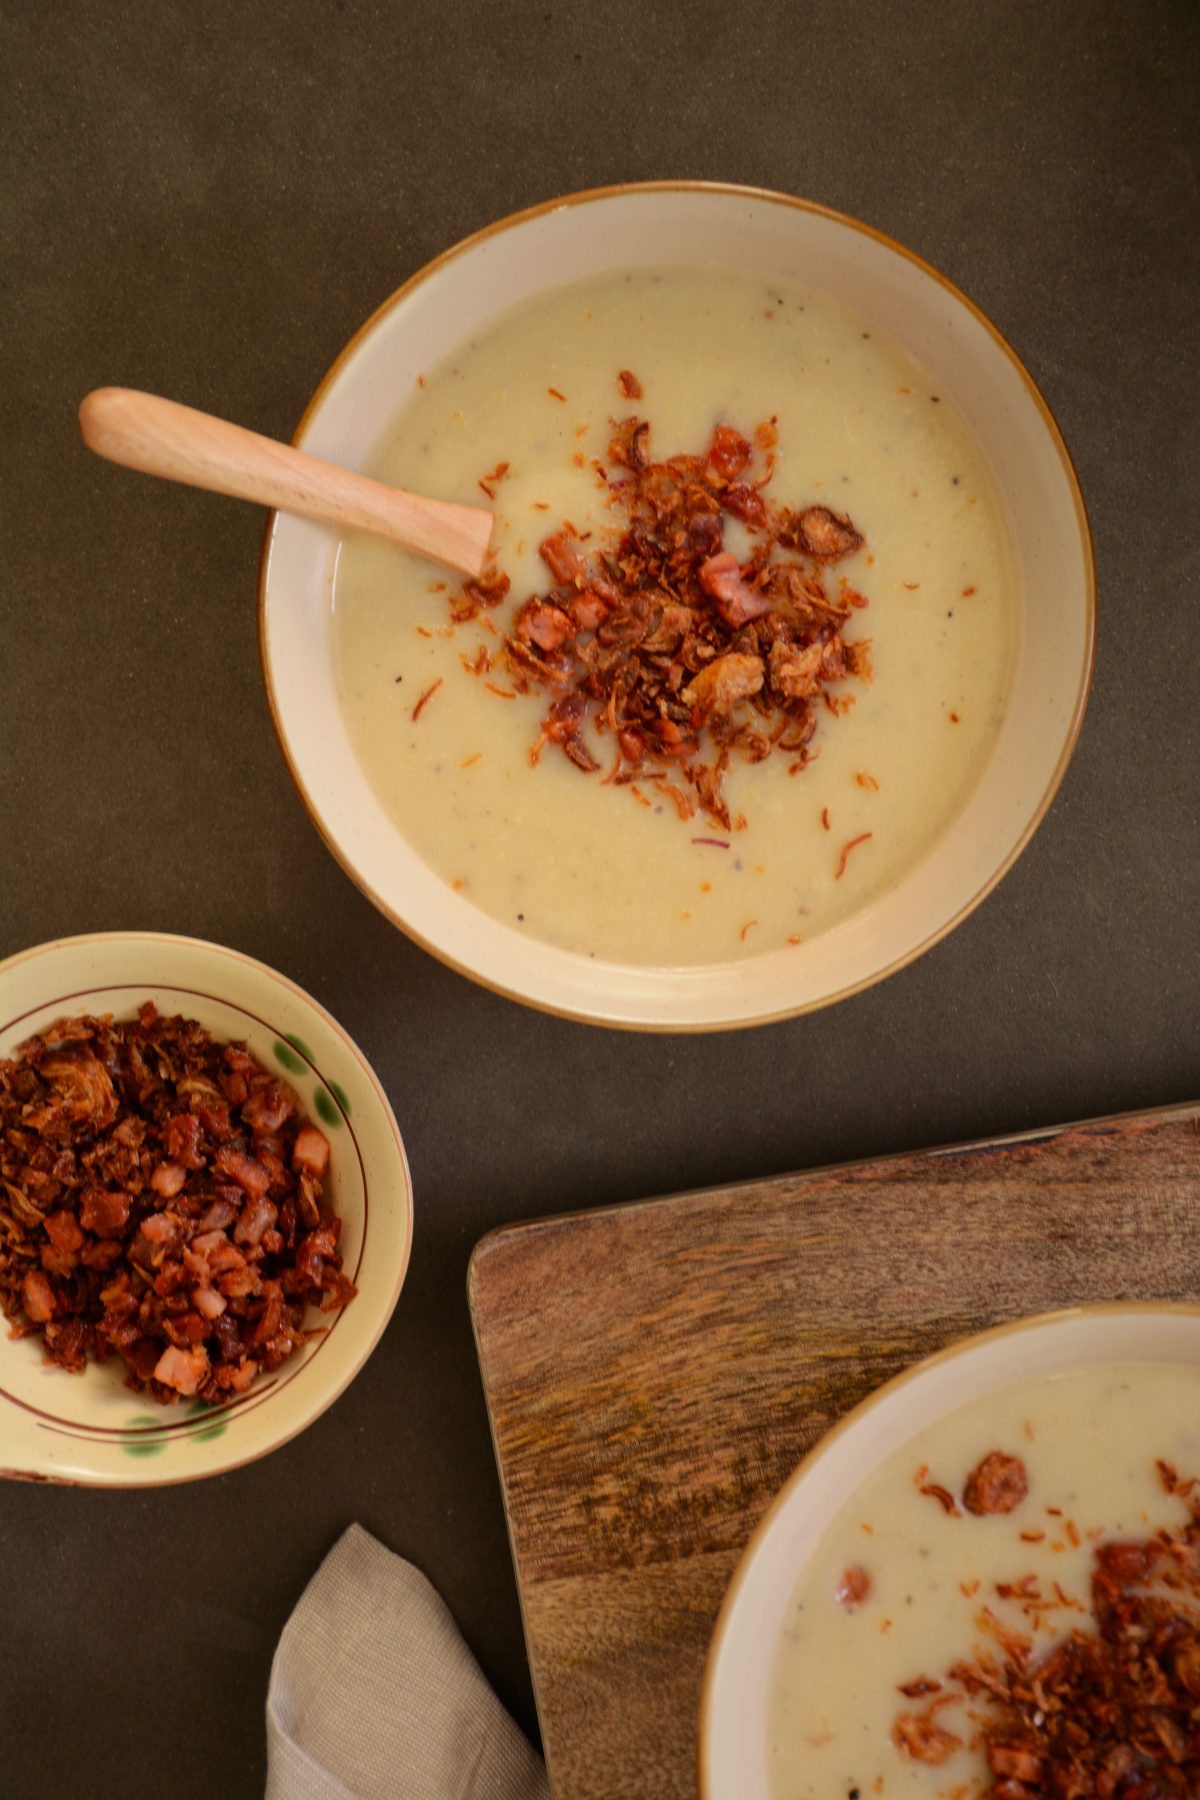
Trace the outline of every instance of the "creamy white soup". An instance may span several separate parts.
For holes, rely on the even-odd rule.
[[[949,399],[904,352],[857,316],[811,293],[707,271],[668,270],[577,283],[514,311],[421,378],[370,471],[385,481],[468,503],[483,503],[479,482],[507,463],[495,487],[497,561],[513,583],[507,601],[484,621],[449,624],[453,588],[427,562],[364,536],[345,540],[335,574],[333,632],[341,706],[359,760],[396,830],[464,897],[522,932],[589,955],[633,964],[700,965],[791,946],[804,955],[815,937],[895,885],[945,830],[977,782],[994,743],[1014,660],[1019,614],[1017,567],[1004,514],[979,446]],[[704,452],[719,422],[750,436],[761,422],[778,419],[778,463],[767,493],[776,506],[824,505],[851,518],[865,543],[836,570],[869,599],[844,634],[870,639],[871,680],[839,684],[852,706],[823,714],[802,771],[779,753],[753,766],[733,760],[724,783],[735,830],[719,832],[701,812],[688,821],[652,785],[641,799],[576,767],[552,745],[529,763],[548,700],[544,691],[516,694],[501,665],[484,681],[467,669],[484,649],[494,658],[521,602],[552,585],[537,546],[566,520],[596,541],[614,525],[593,465],[606,462],[613,421],[634,412],[651,422],[653,457]],[[616,379],[622,369],[636,374],[643,397],[625,399]],[[732,520],[725,545],[743,556],[750,540]]]
[[[1157,1465],[1160,1458],[1184,1476],[1200,1475],[1200,1366],[1112,1363],[1013,1384],[940,1421],[884,1461],[820,1542],[798,1580],[775,1660],[768,1715],[768,1766],[772,1800],[871,1800],[877,1795],[966,1800],[991,1788],[965,1697],[945,1699],[931,1721],[955,1743],[934,1746],[943,1760],[929,1765],[908,1754],[896,1737],[900,1718],[916,1719],[956,1684],[946,1678],[956,1664],[1003,1654],[993,1621],[1032,1642],[1038,1659],[1074,1627],[1090,1628],[1091,1578],[1097,1546],[1110,1539],[1143,1540],[1162,1528],[1178,1532],[1191,1515],[1180,1493],[1168,1493]],[[994,1451],[1020,1460],[1028,1492],[1008,1512],[974,1517],[961,1502],[967,1476]]]

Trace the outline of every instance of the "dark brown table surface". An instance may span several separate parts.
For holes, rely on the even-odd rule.
[[[503,1699],[532,1734],[537,1724],[464,1289],[469,1250],[488,1227],[527,1216],[1192,1098],[1200,1071],[1200,615],[1196,526],[1197,12],[1189,0],[757,5],[327,0],[248,6],[229,0],[9,0],[5,8],[4,741],[0,951],[90,929],[161,928],[221,940],[277,966],[325,1002],[372,1058],[406,1132],[418,1222],[410,1277],[384,1340],[347,1394],[303,1436],[258,1465],[194,1487],[113,1494],[7,1485],[0,1492],[0,1790],[15,1793],[254,1795],[263,1786],[265,1679],[281,1625],[323,1553],[355,1518],[427,1571]],[[385,923],[324,850],[285,774],[259,680],[254,603],[261,514],[101,465],[78,445],[73,411],[92,385],[140,385],[287,437],[326,366],[363,318],[426,259],[496,216],[571,188],[671,175],[776,186],[840,208],[897,237],[938,266],[992,316],[1038,379],[1072,449],[1091,515],[1100,581],[1100,647],[1091,705],[1073,765],[1041,831],[994,895],[942,945],[882,985],[821,1014],[749,1033],[692,1039],[611,1035],[521,1010],[447,971]]]

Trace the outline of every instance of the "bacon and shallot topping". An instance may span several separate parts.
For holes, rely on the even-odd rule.
[[[295,1094],[238,1045],[217,1043],[194,1021],[161,1017],[149,1002],[127,1023],[88,1016],[64,1019],[0,1065],[0,1303],[16,1337],[41,1332],[47,1361],[75,1372],[117,1354],[125,1364],[127,1385],[162,1402],[185,1397],[214,1402],[243,1391],[261,1370],[274,1370],[314,1333],[303,1326],[307,1307],[336,1310],[356,1294],[337,1250],[341,1224],[321,1203],[329,1142],[303,1115]]]
[[[546,537],[539,550],[553,585],[520,606],[503,651],[514,686],[523,693],[542,687],[552,696],[531,761],[548,742],[589,774],[601,768],[587,734],[610,735],[614,757],[603,781],[620,786],[671,774],[681,817],[701,812],[727,830],[732,827],[722,779],[732,756],[757,763],[779,748],[795,772],[808,762],[821,699],[836,713],[829,685],[870,675],[867,639],[845,639],[843,629],[864,596],[844,584],[831,594],[823,583],[827,567],[857,550],[864,540],[849,519],[819,504],[796,511],[769,503],[764,492],[775,468],[775,423],[758,427],[753,444],[729,424],[718,425],[704,454],[650,460],[650,423],[635,416],[615,424],[607,471],[597,465],[620,523],[591,547],[568,524]],[[754,544],[742,561],[724,543],[730,518]],[[632,399],[641,391],[635,375],[622,370],[619,386]],[[481,595],[467,588],[454,616]],[[504,593],[497,585],[481,601],[494,606]]]
[[[1064,1593],[1057,1582],[1048,1594],[1033,1574],[995,1586],[999,1596],[1018,1602],[1035,1629],[1043,1612],[1082,1613],[1086,1616],[1039,1657],[1031,1639],[1002,1626],[988,1608],[979,1616],[995,1645],[948,1670],[949,1689],[924,1677],[901,1688],[903,1695],[938,1693],[923,1713],[901,1712],[893,1728],[896,1745],[912,1760],[938,1764],[955,1748],[933,1714],[943,1706],[959,1705],[969,1741],[983,1752],[989,1777],[983,1800],[1194,1800],[1200,1792],[1200,1494],[1194,1481],[1181,1482],[1170,1464],[1158,1464],[1162,1486],[1187,1504],[1191,1517],[1179,1530],[1163,1529],[1145,1540],[1099,1542],[1092,1551],[1090,1608]],[[995,1469],[983,1478],[993,1502],[1015,1491],[1007,1476],[995,1487]],[[969,1511],[1005,1512],[1009,1505],[970,1506]]]

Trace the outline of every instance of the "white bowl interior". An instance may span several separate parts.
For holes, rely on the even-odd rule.
[[[220,1039],[244,1042],[260,1061],[296,1090],[309,1116],[329,1136],[332,1152],[326,1199],[342,1221],[344,1268],[360,1289],[350,1306],[329,1316],[311,1313],[306,1323],[330,1328],[217,1415],[199,1406],[161,1407],[126,1388],[119,1357],[74,1376],[45,1364],[39,1336],[0,1340],[1,1464],[16,1473],[118,1484],[185,1479],[250,1459],[283,1442],[324,1409],[359,1369],[391,1314],[405,1269],[411,1237],[411,1191],[403,1150],[389,1105],[364,1059],[339,1026],[301,990],[263,965],[216,946],[173,937],[112,934],[45,945],[0,967],[0,1057],[64,1016],[83,1012],[128,1017],[148,998],[164,1013],[193,1017]]]
[[[329,460],[361,468],[387,433],[419,374],[492,319],[535,293],[593,274],[644,267],[735,266],[821,290],[855,309],[910,350],[963,412],[982,444],[1009,513],[1024,588],[1021,639],[1008,712],[988,767],[957,821],[926,858],[886,895],[821,937],[812,955],[799,959],[784,950],[744,961],[693,969],[651,969],[606,963],[539,943],[480,911],[427,867],[392,826],[358,763],[338,704],[330,639],[337,532],[290,516],[272,520],[264,568],[261,623],[264,667],[280,737],[296,780],[326,840],[377,905],[435,953],[489,985],[552,1010],[604,1022],[681,1029],[738,1024],[797,1012],[864,985],[933,942],[977,901],[1017,853],[1050,801],[1079,727],[1091,668],[1092,560],[1081,500],[1060,438],[1027,375],[982,317],[925,266],[863,227],[783,199],[736,190],[650,189],[602,195],[535,213],[475,240],[419,278],[370,322],[328,379],[306,419],[299,442]]]
[[[772,1665],[794,1591],[805,1561],[858,1488],[886,1458],[924,1428],[979,1397],[1021,1379],[1063,1372],[1102,1362],[1200,1362],[1200,1308],[1131,1306],[1082,1309],[991,1332],[957,1346],[899,1378],[866,1401],[799,1466],[758,1528],[731,1583],[711,1645],[702,1706],[700,1759],[703,1800],[767,1800],[767,1705]]]

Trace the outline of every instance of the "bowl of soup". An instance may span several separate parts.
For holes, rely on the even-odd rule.
[[[1200,1493],[1200,1306],[1120,1304],[1045,1315],[972,1337],[923,1362],[871,1395],[816,1446],[782,1489],[745,1549],[719,1614],[705,1672],[699,1732],[700,1793],[708,1800],[826,1800],[832,1796],[1085,1792],[1108,1757],[1107,1776],[1181,1779],[1186,1747],[1200,1664]],[[1150,1671],[1147,1639],[1160,1632],[1168,1644],[1161,1678]],[[1156,1709],[1160,1727],[1141,1743],[1144,1718]]]
[[[335,857],[386,916],[443,961],[493,989],[545,1010],[611,1026],[691,1031],[753,1024],[819,1007],[876,981],[940,939],[994,887],[1046,813],[1078,736],[1093,663],[1094,573],[1086,515],[1066,447],[1031,377],[992,324],[928,264],[868,227],[788,195],[666,182],[575,195],[505,219],[438,258],[391,297],[353,339],[321,384],[295,437],[305,450],[419,492],[495,508],[494,575],[479,589],[392,545],[281,514],[268,522],[260,584],[260,641],[268,697],[284,755],[310,814]],[[690,506],[691,549],[665,512],[645,524],[664,482]],[[765,619],[754,614],[770,584],[783,599]]]

